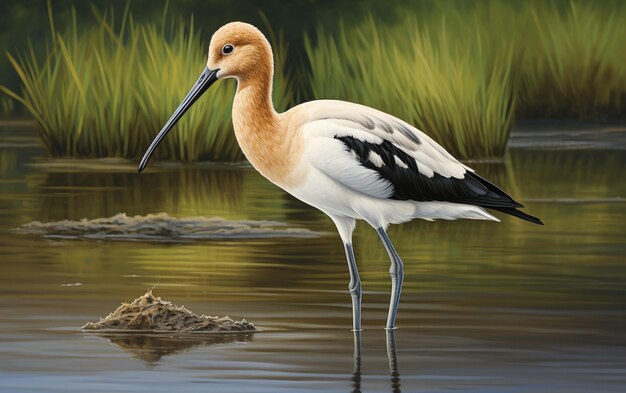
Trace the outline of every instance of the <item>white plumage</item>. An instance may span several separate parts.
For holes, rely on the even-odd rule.
[[[319,127],[318,132],[328,134],[333,134],[335,126],[343,126],[360,139],[377,143],[387,140],[412,156],[420,163],[419,170],[427,176],[432,176],[433,172],[438,172],[441,176],[462,178],[466,170],[472,170],[459,162],[442,147],[424,133],[413,126],[391,115],[367,106],[336,100],[318,100],[302,104],[298,107],[307,111],[312,119],[324,119],[330,122],[326,127]]]
[[[435,173],[447,178],[453,177],[461,180],[466,172],[471,169],[460,163],[424,133],[392,116],[365,106],[332,100],[319,100],[303,104],[295,108],[301,117],[307,119],[301,127],[292,131],[301,134],[304,142],[304,153],[299,163],[308,174],[305,180],[295,188],[285,187],[294,196],[332,216],[337,220],[363,219],[376,228],[420,218],[428,220],[468,218],[499,221],[479,206],[439,201],[419,202],[388,199],[393,195],[394,186],[376,171],[363,166],[355,152],[347,148],[337,137],[348,137],[379,146],[386,140],[415,159],[419,173],[432,178]],[[370,151],[369,155],[374,166],[381,167],[385,165],[377,153]],[[406,169],[407,165],[394,155],[394,160],[401,161],[400,167]],[[368,128],[369,123],[375,127]]]

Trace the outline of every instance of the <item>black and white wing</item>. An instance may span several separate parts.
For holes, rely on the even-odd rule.
[[[409,124],[390,115],[365,106],[340,101],[322,100],[306,104],[311,118],[303,128],[303,137],[307,140],[305,152],[309,161],[328,176],[357,191],[378,198],[420,201],[441,201],[474,205],[497,210],[537,223],[542,221],[515,209],[522,206],[498,187],[474,173],[472,169],[461,163],[428,136]]]

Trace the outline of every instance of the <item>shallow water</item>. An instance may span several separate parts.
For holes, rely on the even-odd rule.
[[[238,166],[157,166],[140,176],[126,163],[98,165],[57,165],[46,162],[31,129],[2,128],[0,136],[0,391],[111,391],[130,392],[181,391],[278,392],[345,391],[586,392],[623,392],[626,381],[626,223],[626,155],[623,133],[611,133],[614,142],[577,145],[566,139],[561,150],[552,135],[545,147],[522,136],[515,138],[505,164],[472,164],[478,171],[507,189],[547,224],[543,228],[507,216],[502,222],[415,222],[391,228],[390,235],[406,263],[405,285],[396,334],[387,337],[384,329],[389,287],[387,256],[373,231],[361,225],[356,232],[355,246],[364,288],[364,331],[360,337],[361,356],[354,357],[356,338],[350,330],[350,298],[347,292],[348,275],[341,245],[328,218],[279,191],[249,168]],[[267,220],[326,234],[305,238],[198,239],[192,242],[120,241],[113,239],[55,239],[16,233],[12,230],[35,219],[42,222],[110,217],[120,213],[142,215],[164,212],[174,217],[219,217],[229,220]],[[254,322],[264,332],[242,335],[201,337],[93,335],[78,329],[155,286],[155,294],[200,314],[225,315]]]

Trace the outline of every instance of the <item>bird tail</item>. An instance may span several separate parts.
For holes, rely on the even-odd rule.
[[[493,207],[489,207],[489,208],[508,214],[539,225],[544,225],[542,221],[538,218],[531,215],[525,213],[515,208],[507,208]]]

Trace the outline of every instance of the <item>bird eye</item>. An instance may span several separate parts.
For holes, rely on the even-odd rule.
[[[227,44],[223,46],[222,50],[222,54],[227,55],[233,52],[234,50],[234,46],[231,44]]]

